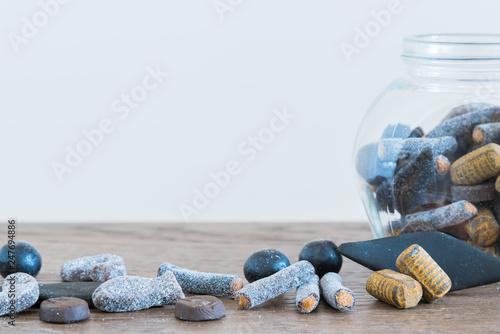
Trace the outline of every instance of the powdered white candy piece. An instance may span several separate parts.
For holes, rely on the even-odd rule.
[[[349,289],[343,286],[342,279],[337,273],[331,272],[326,274],[321,278],[320,283],[321,290],[323,297],[327,302],[331,306],[336,309],[342,311],[348,311],[352,309],[355,305],[355,297],[353,292]]]
[[[159,266],[157,274],[159,276],[163,275],[166,271],[172,271],[184,292],[196,294],[210,295],[234,298],[234,294],[243,287],[242,279],[236,275],[223,274],[203,272],[182,268],[166,262]]]
[[[319,302],[320,298],[319,278],[316,274],[308,282],[298,287],[296,291],[296,305],[298,309],[301,313],[309,313],[315,310]]]
[[[35,304],[39,297],[39,286],[35,278],[25,273],[15,273],[7,276],[4,280],[2,287],[2,292],[0,292],[0,316],[10,313],[12,309],[16,313],[26,310]]]
[[[102,311],[111,312],[123,312],[143,310],[155,306],[160,306],[169,304],[173,304],[180,299],[185,298],[184,294],[173,273],[169,271],[156,278],[146,278],[134,276],[121,276],[107,281],[99,286],[94,292],[92,296],[92,300],[95,306]]]
[[[61,278],[65,281],[71,281],[76,282],[89,281],[104,282],[110,279],[121,276],[126,275],[126,269],[124,260],[119,256],[111,254],[102,254],[98,255],[79,258],[65,262],[62,266],[61,271]]]
[[[313,266],[310,262],[304,260],[298,262],[283,269],[270,276],[255,281],[235,293],[235,298],[239,306],[245,309],[250,309],[282,294],[307,282],[312,279],[315,274],[315,270]]]

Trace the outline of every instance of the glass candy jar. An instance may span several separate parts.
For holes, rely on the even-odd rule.
[[[354,150],[354,165],[360,193],[375,237],[380,237],[425,230],[440,230],[470,243],[481,249],[496,254],[500,228],[497,221],[500,217],[500,181],[496,182],[500,169],[500,35],[452,34],[437,35],[421,35],[409,37],[404,40],[402,58],[407,67],[407,77],[392,82],[375,101],[366,114],[360,126]]]

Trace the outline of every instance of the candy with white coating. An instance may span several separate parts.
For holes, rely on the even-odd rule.
[[[331,307],[340,311],[349,311],[353,309],[355,305],[355,296],[353,292],[349,289],[343,286],[342,278],[337,273],[328,273],[321,278],[320,283],[321,290],[323,297]]]
[[[443,155],[448,157],[453,155],[457,148],[457,142],[455,138],[450,136],[435,138],[414,138],[400,139],[398,138],[382,139],[379,144],[378,149],[378,156],[381,161],[396,161],[401,154],[408,154],[417,155],[426,147],[430,148],[434,156],[439,155]]]
[[[319,302],[320,298],[319,278],[318,275],[314,275],[308,282],[298,287],[296,291],[296,305],[298,310],[302,313],[310,313],[315,310]]]
[[[464,115],[475,111],[479,111],[491,109],[491,108],[495,106],[493,104],[485,103],[467,103],[469,104],[460,105],[456,107],[455,107],[443,118],[441,122],[443,122],[455,117]]]
[[[126,275],[126,269],[124,261],[120,256],[109,254],[99,254],[101,255],[83,257],[68,261],[63,264],[61,270],[61,278],[65,281],[81,282],[86,281],[104,282],[110,279],[121,276]]]
[[[28,274],[19,272],[7,276],[4,280],[2,286],[2,290],[0,293],[0,316],[13,312],[14,313],[18,313],[27,309],[34,305],[37,301],[39,297],[39,286],[35,278]]]
[[[417,221],[430,223],[437,229],[457,225],[466,221],[477,214],[477,209],[474,205],[467,201],[460,201],[435,209],[406,215],[405,220],[407,224]]]
[[[474,104],[470,105],[461,106],[460,115],[446,119],[426,135],[427,138],[434,138],[446,136],[452,136],[458,139],[458,137],[464,137],[471,134],[474,127],[479,124],[485,123],[496,122],[500,122],[500,107],[492,104]]]
[[[196,294],[211,295],[233,298],[236,291],[240,290],[243,286],[242,280],[239,276],[235,275],[203,272],[182,268],[166,262],[159,266],[157,273],[158,276],[162,276],[165,272],[170,271],[174,274],[177,280],[184,292]]]
[[[235,298],[239,306],[245,309],[250,309],[280,295],[309,281],[315,275],[315,271],[313,265],[307,261],[301,261],[289,266],[274,274],[265,278],[258,280],[248,285],[236,292]]]
[[[485,145],[491,143],[500,143],[500,122],[491,123],[481,124],[477,125],[474,129],[472,135],[474,142],[480,145]]]
[[[172,272],[167,271],[162,276],[155,278],[148,278],[133,276],[121,276],[107,281],[99,286],[94,292],[92,296],[93,303],[98,309],[108,312],[125,312],[142,310],[155,306],[159,306],[173,304],[178,300],[185,297],[183,292]]]

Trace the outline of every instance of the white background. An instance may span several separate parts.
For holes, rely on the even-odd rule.
[[[353,44],[356,28],[362,29],[374,19],[371,12],[387,8],[389,1],[253,1],[221,0],[231,8],[219,15],[212,1],[74,0],[62,6],[36,34],[14,48],[8,37],[21,36],[25,17],[30,21],[42,10],[39,1],[2,0],[0,4],[0,187],[0,218],[15,217],[24,222],[115,222],[182,221],[179,204],[192,205],[193,189],[202,189],[210,180],[209,172],[222,170],[231,159],[240,162],[241,171],[206,207],[191,216],[191,221],[268,222],[367,221],[356,191],[351,161],[352,149],[358,125],[370,104],[387,84],[405,72],[400,58],[402,38],[408,34],[451,32],[500,33],[499,1],[401,1],[401,13],[390,18],[390,23],[348,62],[339,47],[342,42]],[[84,138],[82,131],[96,128],[105,117],[113,121],[114,131],[104,136],[102,143],[59,181],[52,167],[54,162],[65,163],[67,146],[75,148]],[[251,135],[255,135],[269,124],[275,108],[285,109],[297,116],[250,163],[236,149]],[[112,111],[111,103],[143,81],[148,66],[159,67],[170,75],[124,119]]]

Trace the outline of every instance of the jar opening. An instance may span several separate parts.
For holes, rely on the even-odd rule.
[[[403,58],[439,59],[448,60],[500,60],[500,34],[424,34],[420,35],[410,36],[405,38],[403,44]]]

